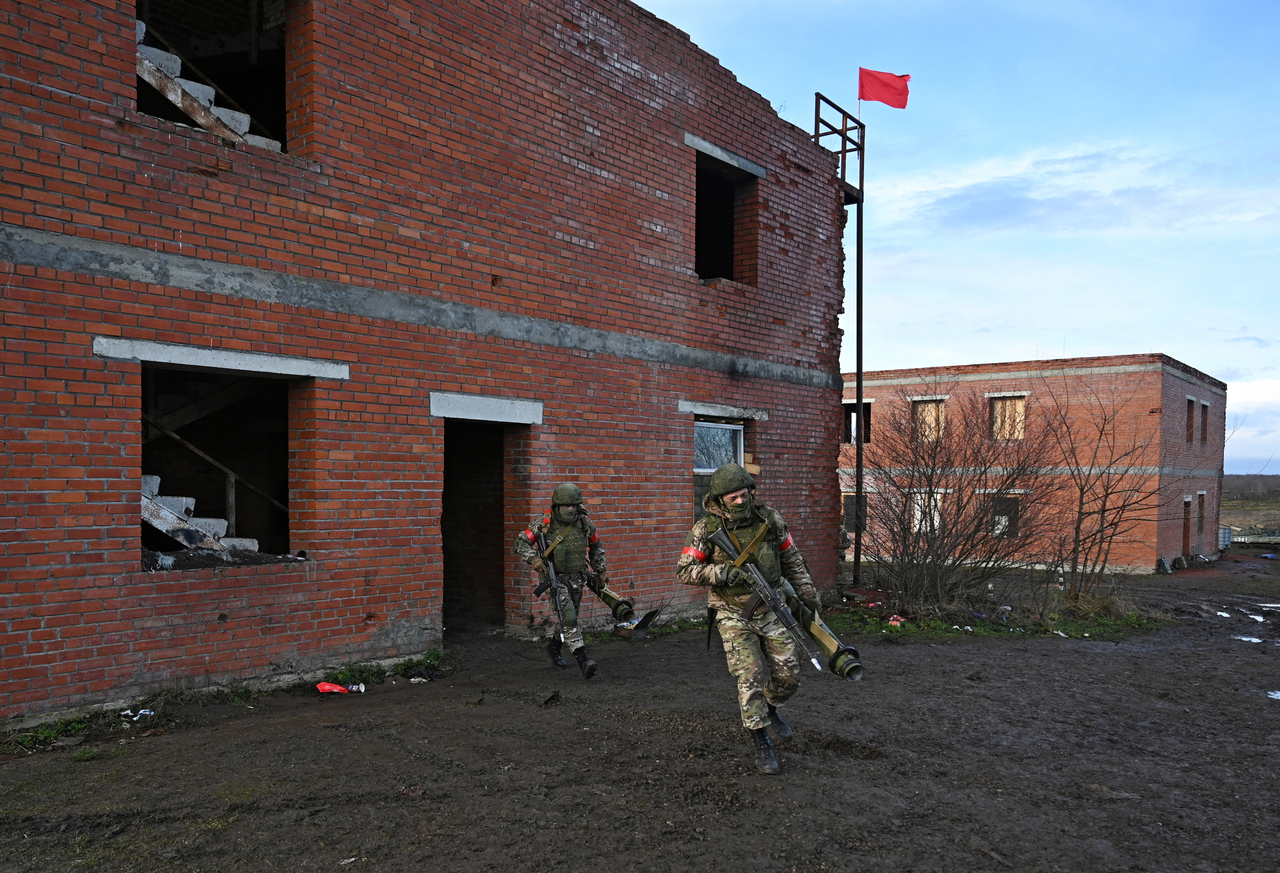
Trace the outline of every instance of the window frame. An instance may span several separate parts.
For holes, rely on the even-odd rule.
[[[735,456],[733,460],[723,463],[735,463],[741,466],[744,465],[745,447],[745,422],[720,422],[695,419],[694,424],[695,457],[693,471],[694,475],[706,475],[712,473],[723,464],[708,468],[701,468],[697,466],[697,460],[696,445],[698,428],[711,428],[736,431],[737,435]]]
[[[908,398],[912,404],[912,419],[914,436],[917,442],[936,442],[942,440],[945,435],[946,423],[945,404],[951,395],[927,395]],[[936,413],[932,422],[928,422],[927,431],[922,413],[925,409],[935,409]]]
[[[1026,402],[1030,392],[992,392],[985,395],[988,399],[988,407],[990,427],[989,435],[992,440],[1001,441],[1025,440],[1026,427]],[[1007,405],[1015,403],[1016,415],[1011,417],[1007,412],[997,412]]]

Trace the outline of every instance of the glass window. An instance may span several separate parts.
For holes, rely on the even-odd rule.
[[[725,424],[706,422],[695,422],[694,433],[694,473],[710,473],[727,463],[743,464],[743,424]]]

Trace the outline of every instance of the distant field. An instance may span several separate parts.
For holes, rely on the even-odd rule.
[[[1280,475],[1226,475],[1223,480],[1223,495],[1221,507],[1221,523],[1241,527],[1257,526],[1267,528],[1280,528]]]

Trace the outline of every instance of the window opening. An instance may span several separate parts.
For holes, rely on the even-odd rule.
[[[996,440],[1023,440],[1025,435],[1025,406],[1026,398],[1022,396],[990,397],[991,436]]]
[[[854,434],[860,434],[863,444],[871,442],[871,402],[865,400],[862,405],[862,415],[858,416],[857,403],[844,403],[843,435],[842,440],[845,443],[854,443]]]
[[[938,399],[913,400],[913,415],[917,440],[924,442],[932,442],[942,439],[945,423],[944,400]]]
[[[942,518],[941,514],[942,492],[930,491],[914,491],[909,493],[911,516],[911,528],[914,533],[931,534],[937,532],[941,525]]]
[[[1186,419],[1185,426],[1186,434],[1185,436],[1187,444],[1193,442],[1195,430],[1194,429],[1196,401],[1192,398],[1188,398],[1186,408]]]
[[[1209,426],[1209,412],[1210,408],[1208,403],[1201,403],[1201,415],[1200,440],[1202,445],[1208,444]]]
[[[284,379],[214,371],[171,369],[146,365],[142,367],[142,426],[143,522],[141,540],[147,569],[198,566],[214,552],[231,553],[234,561],[259,563],[271,556],[287,556],[289,549],[288,482],[288,382]]]
[[[700,518],[704,513],[702,505],[709,488],[711,474],[720,467],[729,463],[744,465],[744,425],[740,422],[722,422],[694,421],[694,518]]]
[[[695,271],[701,280],[726,279],[752,285],[757,283],[757,238],[758,210],[757,177],[700,151],[697,155],[695,238]]]
[[[1018,536],[1019,516],[1019,498],[1014,496],[1001,495],[993,498],[992,503],[992,533],[994,537],[1010,538]]]
[[[1206,507],[1206,495],[1203,493],[1198,493],[1197,498],[1198,507],[1197,524],[1197,534],[1204,534]]]
[[[868,498],[866,493],[859,495],[852,493],[843,493],[842,498],[843,509],[842,520],[842,526],[845,531],[852,533],[866,533]]]
[[[282,151],[286,129],[285,0],[205,0],[199,4],[178,0],[139,0],[137,106],[140,112],[183,124],[194,123],[222,137]]]

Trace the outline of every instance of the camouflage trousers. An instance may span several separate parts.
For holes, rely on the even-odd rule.
[[[738,610],[721,609],[717,614],[717,626],[726,654],[728,668],[737,680],[739,704],[743,726],[751,730],[769,725],[768,704],[779,705],[794,695],[799,687],[800,661],[796,653],[797,647],[784,627],[771,610],[759,609],[753,619],[744,619]]]
[[[610,609],[616,620],[620,620],[625,611],[631,609],[631,604],[606,587],[599,584],[599,576],[582,572],[560,574],[557,578],[561,589],[561,604],[563,623],[560,629],[563,634],[565,643],[572,652],[584,646],[582,631],[578,626],[578,616],[584,589],[590,589]]]

